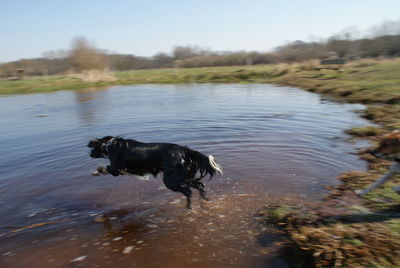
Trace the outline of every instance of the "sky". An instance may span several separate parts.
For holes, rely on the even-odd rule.
[[[170,52],[176,45],[196,45],[203,48],[219,51],[269,51],[278,46],[296,40],[315,41],[328,37],[347,29],[357,29],[361,32],[365,32],[375,25],[388,21],[400,20],[400,0],[163,0],[9,0],[0,0],[0,63],[25,58],[41,57],[43,52],[62,49],[69,50],[73,37],[83,36],[100,48],[115,52],[140,56],[150,56],[160,52]]]

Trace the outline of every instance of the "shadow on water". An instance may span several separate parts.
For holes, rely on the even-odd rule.
[[[366,213],[358,213],[343,215],[331,215],[320,220],[326,224],[340,222],[349,224],[354,223],[373,223],[387,221],[392,219],[396,219],[400,218],[400,205],[395,205],[388,208]]]

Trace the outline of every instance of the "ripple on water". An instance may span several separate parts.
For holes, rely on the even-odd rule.
[[[1,230],[0,250],[5,265],[20,267],[43,267],[48,265],[67,266],[72,263],[104,267],[114,266],[185,267],[189,265],[201,267],[218,267],[225,265],[236,267],[289,267],[279,255],[284,239],[278,231],[261,226],[253,214],[254,209],[264,204],[290,197],[297,202],[320,199],[324,194],[324,185],[337,183],[335,177],[344,170],[364,169],[364,163],[348,152],[354,151],[357,144],[347,142],[343,129],[368,124],[352,111],[363,107],[323,100],[318,95],[292,88],[269,85],[206,85],[152,85],[120,86],[98,90],[67,91],[50,94],[19,95],[0,98],[1,113],[9,116],[0,116],[0,202]],[[171,142],[189,146],[207,154],[213,154],[224,169],[225,175],[206,182],[211,200],[200,210],[196,192],[194,211],[185,211],[185,201],[179,194],[166,190],[159,177],[142,182],[128,177],[90,176],[90,172],[99,165],[106,165],[106,161],[89,159],[86,145],[90,138],[117,135],[146,142]],[[25,228],[12,234],[8,232]]]

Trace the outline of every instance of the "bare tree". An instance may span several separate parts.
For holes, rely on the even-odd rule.
[[[100,50],[89,43],[85,38],[81,37],[76,37],[73,41],[70,58],[71,64],[73,68],[74,68],[76,72],[80,72],[86,70],[91,70],[98,69],[96,70],[106,69],[108,66],[106,55]]]

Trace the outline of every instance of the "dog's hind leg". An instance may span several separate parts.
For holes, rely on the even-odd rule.
[[[186,196],[187,200],[186,208],[191,209],[191,200],[192,192],[190,188],[189,187],[181,186],[179,190],[178,191],[182,193]]]
[[[209,201],[209,200],[206,196],[205,186],[201,181],[202,177],[196,178],[195,177],[197,172],[197,168],[192,165],[187,169],[186,168],[185,184],[190,187],[194,188],[198,190],[200,194],[200,198],[203,200]]]
[[[164,172],[163,181],[166,187],[171,190],[176,192],[180,192],[186,196],[187,200],[187,208],[191,210],[191,200],[192,192],[189,187],[189,186],[185,184],[184,178],[185,174],[184,170],[180,169],[172,172]]]
[[[204,209],[204,208],[208,208],[205,206],[203,201],[210,201],[208,197],[207,199],[205,188],[205,186],[200,180],[200,178],[196,178],[198,179],[192,179],[189,185],[189,186],[194,188],[198,190],[200,195],[200,207]]]
[[[187,183],[189,187],[192,187],[198,190],[200,194],[201,199],[208,201],[210,200],[206,197],[205,185],[198,179],[192,179]]]

